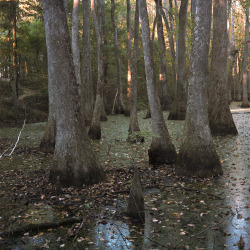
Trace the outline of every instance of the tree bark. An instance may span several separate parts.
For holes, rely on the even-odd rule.
[[[190,70],[191,72],[189,83],[186,120],[183,137],[183,139],[177,159],[176,172],[179,175],[196,176],[204,178],[215,175],[222,174],[222,170],[219,158],[215,150],[209,126],[207,108],[207,94],[208,72],[208,58],[210,35],[212,7],[212,0],[197,0],[195,11],[195,21],[193,45]]]
[[[13,80],[12,87],[13,103],[13,107],[16,112],[18,111],[18,73],[17,54],[17,45],[16,32],[17,10],[17,2],[13,2],[13,11],[12,16],[13,14],[13,21],[12,19],[13,25],[13,29],[12,27],[13,35],[13,39],[12,43],[13,47]]]
[[[231,26],[230,30],[231,36],[230,57],[228,75],[228,96],[229,102],[231,102],[233,98],[234,95],[235,97],[234,87],[233,89],[234,83],[233,71],[235,64],[236,56],[238,52],[238,51],[235,47],[235,34],[234,30],[235,22],[235,4],[234,0],[232,0],[231,17]],[[233,92],[233,97],[232,95]]]
[[[166,50],[165,45],[165,41],[163,32],[162,15],[162,0],[156,0],[156,10],[157,30],[159,48],[160,68],[160,78],[161,92],[161,100],[162,110],[170,110],[172,101],[171,96],[169,92],[167,81],[167,72],[166,61],[165,52]]]
[[[101,27],[99,21],[101,16],[97,16],[96,11],[96,9],[95,0],[91,0],[91,11],[94,23],[96,37],[97,39],[97,54],[98,72],[96,92],[96,98],[94,110],[90,127],[89,131],[89,135],[91,139],[101,139],[101,122],[100,124],[101,115],[103,107],[102,93],[103,77],[103,59],[102,44],[101,31]],[[98,15],[100,14],[98,11]]]
[[[149,163],[153,165],[166,164],[171,164],[175,162],[176,156],[176,152],[173,143],[172,143],[164,120],[159,98],[155,82],[155,78],[153,58],[152,49],[152,45],[150,41],[150,33],[146,2],[146,0],[139,0],[139,9],[141,22],[142,32],[142,37],[144,57],[147,89],[148,96],[152,118],[152,130],[153,136],[151,145],[148,151],[149,159]]]
[[[80,67],[80,60],[79,41],[79,10],[80,0],[74,0],[73,3],[72,22],[72,49],[73,59],[75,71],[76,78],[78,86],[80,86],[81,82]]]
[[[89,27],[90,19],[90,0],[86,0],[82,2],[83,25],[82,46],[82,64],[80,92],[81,98],[81,103],[83,103],[84,110],[82,111],[85,119],[85,124],[89,126],[91,122],[94,104],[94,93],[93,89],[92,72],[91,64],[90,43],[90,25]]]
[[[111,18],[113,27],[114,39],[115,54],[116,58],[117,68],[117,83],[118,93],[117,108],[117,112],[120,113],[126,114],[126,109],[124,104],[122,87],[121,72],[121,66],[119,50],[117,40],[117,29],[115,19],[115,5],[114,0],[111,0]]]
[[[246,14],[245,31],[245,39],[244,52],[242,65],[242,69],[243,79],[242,78],[243,91],[242,102],[241,107],[246,108],[250,107],[250,105],[248,99],[247,81],[247,74],[248,56],[248,51],[249,35],[250,31],[249,18],[249,8],[250,7],[246,6]]]
[[[228,54],[228,47],[227,24],[227,0],[214,0],[213,11],[213,28],[212,51],[211,65],[210,78],[210,84],[208,90],[208,104],[209,123],[212,135],[234,135],[238,134],[229,106],[227,86],[227,80],[228,66],[227,62]]]
[[[131,74],[132,74],[131,70],[132,58],[132,51],[131,34],[131,7],[130,0],[127,0],[127,57],[128,61],[127,70],[127,95],[128,101],[131,97],[131,84],[132,78]]]
[[[54,99],[56,123],[56,139],[54,157],[54,162],[50,174],[51,181],[55,183],[59,181],[60,185],[65,186],[77,186],[81,187],[84,184],[90,184],[100,182],[104,177],[104,171],[96,159],[85,129],[83,119],[80,113],[80,109],[78,88],[74,71],[74,67],[70,43],[70,39],[63,0],[53,1],[55,0],[42,0],[43,9],[48,60],[48,71],[53,95]]]
[[[136,5],[134,23],[134,45],[132,62],[131,73],[132,79],[131,84],[131,88],[130,109],[130,116],[129,131],[128,140],[132,142],[144,141],[144,137],[141,136],[137,134],[138,135],[133,135],[134,132],[140,132],[140,131],[137,114],[137,89],[138,83],[137,66],[138,50],[139,30],[139,11],[138,0],[136,0]]]
[[[176,84],[176,57],[174,44],[174,40],[173,31],[170,27],[170,25],[167,17],[165,13],[162,8],[162,14],[165,24],[167,31],[167,32],[169,43],[171,58],[172,65],[173,81],[174,87]]]
[[[188,0],[182,0],[181,3],[179,17],[179,27],[178,58],[177,79],[175,95],[174,101],[168,118],[170,120],[184,120],[186,116],[187,96],[186,85],[187,87],[186,65],[186,32],[187,14]]]

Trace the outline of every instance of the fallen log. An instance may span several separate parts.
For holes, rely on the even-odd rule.
[[[84,219],[83,218],[77,217],[73,217],[69,218],[66,218],[66,219],[47,222],[40,223],[34,224],[30,224],[19,226],[15,228],[11,228],[11,226],[6,230],[2,232],[0,232],[0,237],[4,238],[8,237],[19,236],[17,235],[22,235],[27,232],[36,232],[43,231],[50,228],[56,228],[62,226],[69,225],[75,223],[80,222]]]

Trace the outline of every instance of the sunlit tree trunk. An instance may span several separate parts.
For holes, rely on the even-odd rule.
[[[134,43],[133,54],[131,71],[132,75],[131,88],[130,109],[130,119],[129,128],[128,132],[129,132],[128,140],[131,141],[137,142],[138,141],[144,141],[143,137],[137,134],[138,135],[133,135],[134,132],[138,132],[140,131],[137,114],[137,90],[138,82],[137,67],[138,49],[139,29],[139,11],[138,0],[136,0],[136,6],[134,22]]]
[[[167,83],[167,71],[166,62],[165,51],[166,53],[165,46],[165,40],[163,32],[162,15],[161,16],[162,10],[162,0],[156,0],[156,10],[157,30],[159,48],[160,68],[160,75],[161,93],[161,100],[162,110],[170,110],[172,102]]]
[[[13,30],[12,28],[13,34],[13,42],[12,40],[13,48],[13,70],[12,89],[13,103],[13,107],[16,112],[18,109],[18,74],[17,55],[17,45],[16,32],[17,24],[16,26],[17,16],[17,4],[19,4],[15,1],[14,3],[13,1],[13,14],[12,12],[13,17],[12,21],[13,25]]]
[[[80,67],[80,60],[79,41],[79,10],[80,0],[74,0],[73,3],[72,22],[72,48],[73,60],[74,64],[75,72],[76,77],[78,86],[80,86],[81,82]]]
[[[187,14],[188,0],[182,0],[181,3],[179,17],[179,27],[178,58],[177,79],[175,95],[174,101],[168,118],[170,120],[184,120],[186,116],[187,94],[186,88],[187,84],[186,67],[186,30]]]
[[[211,65],[210,78],[210,83],[208,89],[208,104],[209,123],[211,131],[213,135],[230,135],[228,134],[237,135],[237,130],[232,117],[229,106],[227,84],[227,74],[228,66],[227,62],[228,54],[228,46],[227,23],[227,0],[214,0],[213,11],[213,28],[212,51]]]
[[[101,31],[101,27],[99,22],[100,18],[100,17],[96,15],[96,9],[95,0],[91,0],[91,11],[94,23],[96,37],[97,39],[97,58],[98,74],[97,78],[96,97],[95,106],[89,131],[89,135],[91,139],[101,139],[101,124],[100,122],[101,114],[103,106],[102,94],[103,74],[103,57],[102,46]]]
[[[202,178],[220,174],[222,174],[222,170],[219,158],[215,150],[209,126],[207,107],[207,85],[209,80],[208,67],[208,57],[210,36],[212,7],[212,0],[197,0],[195,11],[195,21],[193,45],[190,69],[190,76],[188,89],[187,112],[183,138],[177,159],[176,172],[178,175],[197,176]]]
[[[54,156],[54,162],[50,174],[50,178],[52,182],[59,182],[63,186],[77,186],[82,187],[83,184],[90,184],[100,182],[104,177],[104,173],[102,168],[96,159],[85,129],[83,119],[80,113],[80,109],[78,88],[74,71],[74,66],[71,49],[70,39],[63,0],[42,0],[43,7],[45,30],[48,59],[48,68],[52,91],[55,98],[52,100],[55,106],[56,122],[56,140]]]
[[[82,2],[83,24],[82,46],[82,55],[81,82],[80,91],[81,99],[81,103],[83,103],[84,110],[82,112],[84,116],[86,125],[90,125],[90,124],[92,117],[93,110],[94,104],[94,93],[93,89],[92,72],[91,64],[90,43],[90,28],[89,24],[90,20],[90,0],[86,0]]]
[[[131,95],[131,76],[132,52],[131,34],[131,7],[130,0],[127,0],[127,57],[128,61],[127,70],[127,96],[128,100],[130,99]]]
[[[172,143],[164,120],[160,102],[157,91],[155,80],[154,66],[152,50],[152,45],[150,41],[150,33],[148,17],[147,9],[146,0],[139,0],[139,9],[141,22],[142,32],[142,38],[144,57],[147,89],[148,96],[152,118],[152,130],[153,136],[151,145],[148,151],[149,159],[149,163],[153,165],[162,164],[170,164],[175,162],[176,156],[176,152],[173,143]]]
[[[113,26],[114,40],[115,53],[116,57],[117,75],[117,83],[118,93],[117,108],[117,112],[120,113],[126,114],[126,109],[124,104],[122,87],[121,70],[121,66],[119,50],[117,40],[117,28],[115,20],[115,5],[114,0],[111,0],[111,18]]]
[[[249,35],[250,31],[249,20],[249,8],[250,7],[246,6],[246,13],[245,32],[245,39],[244,52],[242,66],[242,72],[243,76],[242,80],[243,90],[242,102],[241,107],[245,108],[250,107],[250,105],[248,99],[247,80],[247,75],[248,57],[248,53]]]

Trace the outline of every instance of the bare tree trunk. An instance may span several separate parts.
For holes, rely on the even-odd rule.
[[[72,22],[72,48],[73,60],[75,69],[75,73],[77,81],[78,86],[80,86],[81,82],[80,65],[80,60],[79,41],[79,8],[80,0],[74,0],[73,3]]]
[[[105,84],[105,86],[108,82],[107,80],[108,66],[108,61],[107,44],[108,46],[107,37],[107,26],[105,10],[105,5],[104,0],[98,0],[98,9],[99,13],[100,27],[102,27],[101,31],[103,46],[102,52],[103,50],[103,84]],[[105,107],[106,101],[106,96],[105,89],[102,89],[102,107],[100,120],[103,121],[107,121],[108,119],[106,115]]]
[[[233,120],[232,115],[230,111],[228,99],[227,84],[227,74],[228,66],[227,68],[228,48],[227,23],[227,0],[214,0],[213,11],[213,28],[212,51],[211,65],[210,80],[210,84],[208,90],[209,100],[208,104],[209,123],[211,131],[213,135],[237,135],[237,130]]]
[[[89,135],[91,139],[101,139],[101,124],[100,122],[101,114],[103,106],[102,94],[103,76],[103,57],[102,46],[101,31],[101,27],[99,22],[100,18],[96,15],[96,11],[95,0],[91,0],[91,11],[93,18],[95,29],[96,36],[97,40],[97,45],[98,75],[96,91],[96,98],[94,110],[90,127],[89,131]]]
[[[139,29],[139,11],[138,0],[136,0],[136,6],[134,22],[134,46],[132,64],[131,70],[132,70],[131,92],[130,105],[130,119],[129,128],[128,133],[129,131],[128,140],[131,141],[135,142],[140,141],[144,141],[144,138],[138,134],[136,135],[132,134],[135,132],[140,132],[140,131],[137,114],[137,88],[138,82],[137,67],[138,49]]]
[[[235,82],[235,101],[242,101],[242,97],[241,92],[242,92],[241,83],[241,75],[242,73],[240,67],[240,55],[239,53],[236,59],[236,71],[235,69],[237,76]]]
[[[248,99],[247,81],[247,75],[248,57],[248,51],[249,35],[250,31],[249,18],[249,8],[250,7],[246,6],[246,14],[245,31],[245,39],[244,52],[242,66],[242,71],[243,77],[242,81],[243,89],[243,95],[241,107],[246,108],[250,107],[250,105]]]
[[[187,14],[188,0],[182,0],[181,3],[179,17],[179,28],[178,57],[177,79],[176,89],[174,101],[168,118],[170,120],[184,120],[186,116],[187,96],[186,85],[187,87],[186,65],[186,32]]]
[[[222,170],[219,158],[215,150],[209,126],[207,107],[207,84],[209,79],[208,68],[208,57],[210,36],[212,8],[212,0],[197,0],[195,11],[195,21],[193,46],[190,71],[191,73],[189,83],[186,120],[183,137],[183,139],[177,159],[176,173],[179,175],[196,176],[204,178],[215,175],[222,174]]]
[[[162,0],[156,0],[156,10],[157,28],[158,40],[159,48],[160,68],[160,80],[161,88],[162,92],[161,95],[162,101],[161,99],[162,110],[170,110],[172,102],[167,83],[167,70],[166,66],[165,49],[165,41],[163,32],[162,15]]]
[[[235,34],[234,30],[235,22],[235,0],[232,0],[231,15],[231,29],[230,27],[231,35],[231,39],[230,54],[230,58],[228,74],[228,93],[229,103],[235,97],[234,84],[233,70],[235,65],[236,57],[238,51],[235,47]],[[232,95],[232,91],[233,93],[233,98]]]
[[[13,63],[13,79],[12,87],[13,103],[13,107],[15,111],[18,111],[18,74],[17,55],[17,47],[16,30],[17,12],[17,2],[13,2],[13,21],[12,19],[13,25]]]
[[[146,0],[139,0],[139,9],[141,22],[142,32],[142,37],[144,56],[146,79],[146,81],[149,101],[152,118],[152,130],[153,136],[151,145],[148,151],[149,159],[149,163],[153,165],[166,164],[171,164],[175,162],[176,156],[176,152],[173,143],[172,143],[164,120],[159,98],[155,82],[154,64],[153,59],[152,49],[152,45],[150,41],[150,33],[146,2]]]
[[[126,109],[124,104],[122,87],[121,72],[121,66],[120,57],[117,40],[117,29],[115,19],[115,5],[114,0],[111,0],[111,17],[113,26],[114,38],[115,53],[116,57],[117,69],[117,82],[118,92],[117,111],[119,113],[123,113],[125,116],[126,112]]]
[[[56,122],[56,140],[54,156],[54,163],[51,170],[50,177],[51,181],[55,183],[59,181],[60,185],[65,186],[77,186],[82,187],[83,184],[90,184],[100,182],[104,177],[104,171],[96,159],[86,132],[80,110],[78,88],[74,71],[74,66],[70,43],[70,39],[63,0],[53,1],[55,0],[42,0],[43,7],[45,28],[46,41],[48,58],[48,70],[53,94],[55,98],[52,100],[55,106]]]
[[[170,27],[168,19],[165,13],[162,8],[162,14],[165,24],[167,31],[167,32],[169,43],[171,57],[172,67],[173,77],[173,81],[174,87],[176,84],[176,57],[174,44],[174,40],[173,31]]]
[[[85,119],[85,125],[89,126],[91,122],[94,104],[94,93],[93,89],[92,72],[91,64],[90,45],[90,29],[89,25],[90,19],[90,0],[86,0],[82,2],[83,24],[82,46],[82,64],[80,92],[82,106],[85,108],[82,111],[83,114]]]
[[[130,0],[127,0],[127,56],[128,60],[127,71],[127,93],[128,103],[130,103],[129,99],[131,98],[131,76],[132,52],[131,35],[131,7]]]

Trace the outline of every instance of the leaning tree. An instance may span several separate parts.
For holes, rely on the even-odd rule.
[[[207,177],[215,175],[222,174],[222,169],[220,163],[220,161],[215,149],[212,138],[208,120],[207,101],[207,85],[209,80],[208,69],[208,58],[211,24],[212,0],[197,0],[195,8],[195,21],[193,45],[191,59],[190,76],[188,89],[187,112],[183,138],[177,159],[176,173],[180,175],[186,175],[191,176],[195,175],[199,177]]]
[[[52,91],[53,95],[52,101],[55,107],[56,129],[56,138],[53,165],[50,174],[50,178],[52,182],[59,182],[63,186],[81,186],[84,184],[91,184],[101,181],[104,177],[104,171],[96,159],[86,132],[84,125],[83,117],[81,115],[78,88],[75,74],[68,28],[65,9],[63,0],[53,1],[55,0],[42,0],[43,8],[48,62],[49,92]]]

